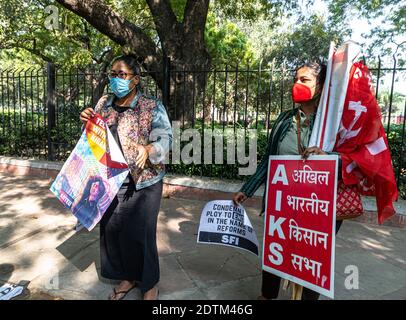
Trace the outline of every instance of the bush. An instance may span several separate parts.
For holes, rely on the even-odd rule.
[[[1,133],[0,136],[0,154],[5,155],[28,156],[34,156],[34,154],[44,154],[47,143],[46,119],[44,119],[44,115],[38,113],[34,114],[30,112],[24,113],[11,111],[1,113],[0,118]]]
[[[388,142],[390,147],[395,175],[395,178],[398,179],[399,198],[406,199],[406,137],[406,132],[403,132],[403,125],[391,125],[389,130],[389,134],[387,134]],[[403,139],[403,145],[401,144]]]
[[[3,111],[0,115],[0,154],[5,155],[43,159],[47,158],[48,135],[47,124],[47,118],[46,114],[39,112],[33,112]],[[54,144],[56,160],[66,160],[69,153],[76,143],[80,135],[80,125],[77,118],[73,119],[59,115],[57,126],[51,131],[51,138]]]
[[[27,157],[33,157],[43,159],[47,159],[47,151],[48,135],[46,114],[39,112],[28,112],[8,111],[4,110],[0,115],[0,155]],[[246,180],[250,177],[238,175],[238,169],[244,166],[238,163],[227,165],[227,152],[226,148],[227,142],[233,135],[233,126],[226,125],[223,146],[223,154],[224,164],[171,164],[167,166],[169,172],[189,176],[205,176],[223,179]],[[80,123],[77,116],[78,110],[74,112],[70,109],[58,114],[57,125],[51,133],[54,149],[55,160],[65,161],[80,137]],[[395,173],[401,198],[406,200],[406,139],[403,129],[403,125],[391,125],[388,137]],[[264,124],[258,124],[257,137],[257,159],[259,163],[265,152],[267,145],[267,131]],[[196,120],[194,128],[202,130],[202,121]],[[214,123],[214,129],[224,130],[222,124]],[[236,123],[236,129],[243,129],[244,123]],[[246,137],[246,153],[248,156],[248,137]],[[181,142],[181,150],[189,141]],[[212,128],[211,124],[205,124],[206,129]],[[236,134],[241,136],[240,131]],[[203,163],[203,154],[201,160]]]

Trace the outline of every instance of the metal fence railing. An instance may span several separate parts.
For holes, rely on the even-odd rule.
[[[0,70],[0,154],[5,155],[62,161],[67,158],[81,134],[79,116],[80,111],[86,107],[95,105],[99,97],[108,90],[106,76],[92,71],[59,69],[48,63],[45,68],[21,70]],[[164,70],[155,74],[144,74],[141,81],[144,93],[163,99],[172,119],[180,119],[182,128],[191,127],[201,129],[210,128],[229,129],[233,130],[254,128],[258,130],[258,140],[259,154],[263,151],[272,122],[280,112],[293,106],[290,90],[293,80],[293,70],[275,69],[228,67],[215,70],[171,70],[168,66]],[[397,90],[397,78],[406,78],[406,68],[397,67],[395,59],[392,67],[382,67],[380,58],[376,68],[371,68],[376,91],[376,96],[382,108],[382,117],[393,157],[396,178],[404,198],[406,190],[405,130],[406,100]],[[169,171],[193,175],[226,177],[239,179],[236,165],[181,165],[169,166]],[[164,85],[158,86],[153,79],[160,73]],[[190,110],[187,117],[185,109]],[[187,85],[189,94],[185,94]],[[175,93],[169,96],[170,91]]]

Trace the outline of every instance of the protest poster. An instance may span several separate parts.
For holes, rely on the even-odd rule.
[[[296,283],[326,296],[334,298],[334,274],[336,207],[337,175],[338,155],[319,155],[311,156],[305,161],[299,156],[269,156],[267,185],[262,266],[264,270]]]
[[[90,231],[96,226],[111,203],[129,172],[127,164],[120,149],[106,124],[101,116],[97,114],[88,121],[85,128],[78,142],[56,178],[50,189],[65,207],[71,210],[74,215],[84,227]]]
[[[225,245],[243,249],[258,255],[258,241],[254,230],[245,210],[241,205],[237,206],[230,200],[215,200],[207,203],[202,211],[199,228],[197,242],[200,243]]]
[[[312,132],[308,146],[317,146],[325,151],[333,151],[337,138],[337,134],[341,129],[341,119],[344,111],[344,106],[346,99],[348,86],[350,79],[352,65],[357,58],[361,53],[361,47],[356,43],[352,41],[345,41],[339,48],[335,48],[334,42],[331,42],[328,56],[325,82],[323,88],[319,104],[317,110]],[[356,114],[360,111],[354,110]]]
[[[22,286],[10,283],[6,283],[0,287],[0,300],[10,300],[15,297],[21,295],[24,290],[24,287]]]

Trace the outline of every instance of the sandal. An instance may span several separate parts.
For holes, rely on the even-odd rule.
[[[116,291],[116,288],[113,288],[114,298],[112,298],[111,294],[108,299],[111,300],[120,300],[124,299],[127,294],[138,285],[136,284],[135,284],[127,290],[125,291]],[[118,299],[113,299],[119,295],[119,294],[123,294],[123,296]]]
[[[160,292],[158,288],[157,289],[155,300],[159,300],[159,294]],[[144,300],[145,300],[145,299],[144,298]]]

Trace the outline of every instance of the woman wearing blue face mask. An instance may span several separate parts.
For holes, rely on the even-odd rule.
[[[99,113],[104,119],[121,150],[129,166],[130,172],[116,196],[100,222],[101,275],[107,279],[122,280],[113,290],[108,299],[117,300],[123,299],[128,292],[138,285],[145,300],[157,299],[158,295],[157,285],[160,275],[156,236],[157,221],[162,193],[163,184],[162,179],[165,173],[164,161],[172,143],[172,132],[170,122],[164,106],[160,101],[146,96],[140,91],[140,71],[136,58],[131,55],[117,57],[113,60],[109,74],[111,94],[102,97],[94,109],[88,108],[83,111],[80,116],[81,121],[85,124],[95,113]],[[152,141],[151,136],[159,137]]]

